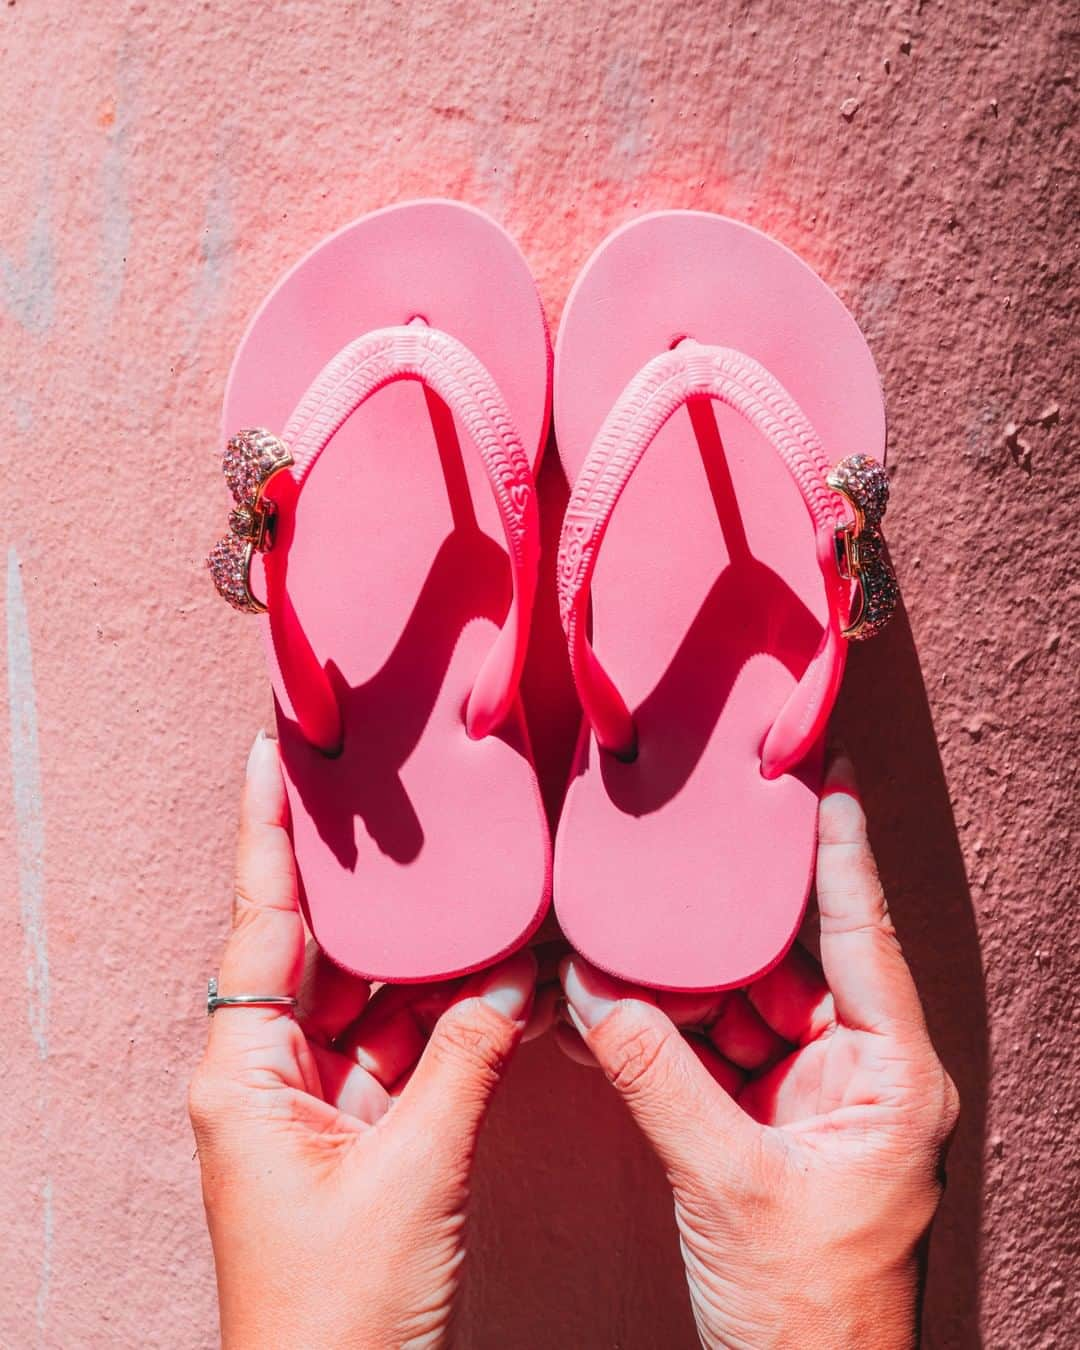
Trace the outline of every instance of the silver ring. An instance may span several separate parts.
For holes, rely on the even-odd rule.
[[[296,1008],[298,1001],[295,997],[278,995],[243,994],[222,996],[218,994],[218,979],[210,978],[207,987],[207,1015],[212,1016],[218,1008],[226,1006],[272,1006]]]

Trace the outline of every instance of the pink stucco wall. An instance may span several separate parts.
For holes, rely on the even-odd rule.
[[[0,1108],[0,1347],[210,1346],[216,1334],[212,1275],[184,1106],[185,1081],[205,1031],[200,998],[226,928],[236,794],[246,747],[269,706],[256,634],[214,598],[200,563],[225,510],[215,448],[224,372],[247,315],[281,269],[326,232],[376,205],[420,194],[460,195],[499,216],[530,256],[553,323],[574,272],[608,229],[642,209],[673,205],[718,209],[763,226],[797,249],[834,284],[865,328],[886,383],[895,496],[890,535],[909,611],[884,639],[854,653],[839,716],[862,770],[893,908],[965,1109],[932,1255],[926,1319],[929,1346],[1065,1346],[1077,1327],[1076,837],[1076,548],[1080,463],[1069,450],[1078,382],[1066,358],[1075,314],[1074,48],[1069,0],[824,0],[626,0],[597,4],[370,0],[168,5],[11,0],[0,10],[0,385],[7,715],[0,720],[0,984],[6,1048]],[[483,1144],[464,1342],[475,1347],[681,1347],[693,1344],[668,1204],[658,1171],[604,1083],[540,1043],[521,1053]],[[530,684],[565,727],[564,682]],[[552,458],[543,487],[555,510],[564,491]],[[554,783],[566,749],[557,736],[544,749]]]

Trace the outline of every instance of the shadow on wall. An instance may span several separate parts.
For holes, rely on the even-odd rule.
[[[893,917],[922,998],[933,1042],[958,1088],[963,1107],[948,1161],[948,1186],[932,1235],[924,1315],[924,1343],[930,1350],[981,1347],[978,1300],[984,1145],[988,1086],[987,1007],[977,927],[920,664],[906,613],[901,610],[886,633],[852,652],[834,722],[839,737],[850,750],[859,771],[872,840]]]
[[[476,1350],[530,1350],[551,1345],[628,1350],[679,1350],[699,1345],[691,1317],[668,1188],[658,1165],[604,1078],[565,1059],[549,1037],[522,1049],[482,1140],[473,1210],[474,1238],[462,1312],[463,1339]],[[932,1237],[924,1316],[926,1346],[979,1350],[978,1279],[983,1147],[987,1091],[986,1007],[977,932],[930,709],[910,628],[902,612],[884,636],[853,651],[834,725],[857,763],[875,848],[895,921],[923,998],[934,1042],[959,1089],[964,1107],[949,1161],[948,1188]],[[547,729],[534,747],[549,810],[554,815],[566,781],[578,719],[555,603],[553,559],[568,488],[551,449],[540,476],[545,572],[525,690],[531,725]]]

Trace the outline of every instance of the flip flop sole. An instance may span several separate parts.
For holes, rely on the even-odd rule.
[[[550,841],[519,700],[497,734],[471,740],[462,715],[474,680],[508,610],[511,576],[502,528],[482,462],[444,404],[414,380],[390,384],[361,405],[333,436],[298,494],[288,560],[288,592],[305,636],[330,677],[345,724],[342,754],[328,759],[301,735],[271,651],[276,712],[305,908],[313,934],[334,961],[367,978],[402,982],[443,978],[478,968],[524,942],[545,913],[550,893]],[[256,314],[236,354],[224,403],[226,435],[245,425],[282,429],[310,383],[339,350],[371,330],[422,321],[464,343],[495,378],[535,470],[545,442],[550,406],[550,348],[542,308],[527,265],[512,240],[484,214],[454,202],[428,201],[392,207],[361,219],[324,241],[281,280]]]
[[[745,983],[779,961],[799,927],[811,881],[822,767],[820,744],[796,769],[767,782],[760,770],[763,739],[821,641],[826,618],[825,589],[806,506],[781,458],[756,429],[727,406],[696,399],[664,425],[620,497],[599,552],[592,587],[592,644],[634,716],[640,750],[633,764],[600,749],[585,726],[557,834],[554,893],[559,920],[574,946],[597,965],[636,983],[668,989],[717,989]],[[883,460],[885,425],[880,383],[870,352],[854,320],[828,286],[794,253],[751,227],[705,213],[670,212],[640,219],[611,236],[588,263],[568,300],[557,344],[555,372],[556,438],[568,478],[573,484],[605,417],[629,381],[647,362],[686,339],[743,352],[769,369],[806,413],[834,461],[859,451]]]

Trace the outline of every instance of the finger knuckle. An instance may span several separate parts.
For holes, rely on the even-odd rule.
[[[442,1018],[430,1043],[431,1053],[438,1059],[466,1066],[477,1079],[492,1081],[500,1078],[507,1060],[510,1048],[502,1020],[478,1001],[473,1007],[461,1006]]]
[[[654,1087],[664,1077],[664,1067],[671,1045],[671,1038],[676,1034],[673,1027],[658,1026],[651,1021],[632,1026],[614,1045],[611,1061],[613,1066],[609,1075],[616,1088],[626,1096],[635,1096]]]
[[[946,1139],[951,1136],[955,1130],[961,1113],[961,1100],[959,1092],[954,1081],[947,1071],[943,1070],[943,1126]]]
[[[235,931],[241,931],[258,918],[261,908],[259,903],[241,878],[237,876],[234,881],[232,915],[233,927]]]
[[[876,908],[876,927],[879,943],[897,952],[901,950],[900,938],[887,906],[883,894]]]
[[[834,890],[827,896],[819,896],[822,934],[826,936],[838,935],[845,937],[868,934],[872,940],[896,947],[900,946],[897,931],[890,914],[884,894],[875,877],[868,879],[868,885],[855,889]]]
[[[188,1089],[188,1112],[193,1128],[197,1135],[203,1135],[215,1129],[225,1110],[225,1094],[218,1079],[201,1065],[192,1076]]]

